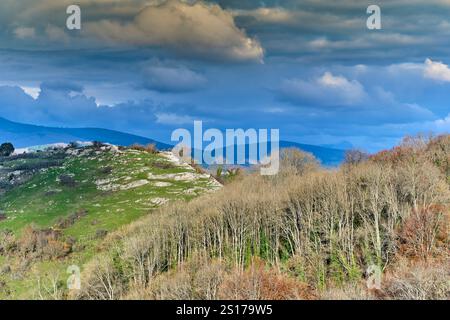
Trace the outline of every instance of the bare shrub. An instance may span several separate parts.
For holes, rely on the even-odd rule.
[[[23,257],[38,258],[51,259],[62,258],[71,252],[71,246],[65,243],[60,240],[60,233],[57,232],[51,229],[40,229],[34,226],[29,226],[24,229],[18,243],[18,247]]]
[[[151,299],[160,300],[189,300],[193,299],[193,290],[191,281],[190,277],[188,273],[184,271],[180,271],[178,272],[172,272],[160,275],[155,278],[150,285],[150,289],[147,293],[147,297]]]
[[[266,269],[265,265],[262,261],[255,260],[248,269],[243,272],[236,270],[225,278],[219,290],[219,298],[227,300],[273,300],[310,299],[314,297],[313,293],[307,285],[296,280],[282,275],[274,269]]]
[[[59,270],[52,270],[42,275],[40,274],[37,275],[35,280],[36,284],[35,289],[35,295],[36,299],[45,300],[62,300],[64,297],[64,287],[65,285],[64,280],[64,276],[61,275]]]
[[[144,146],[140,144],[134,143],[136,144],[132,144],[129,148],[130,149],[140,151],[145,151],[145,146]]]
[[[87,265],[83,271],[81,276],[82,280],[82,287],[76,298],[80,299],[99,300],[116,300],[120,298],[123,292],[124,287],[122,275],[115,265],[111,256],[103,254],[98,256]]]
[[[150,143],[152,144],[147,144],[145,147],[145,151],[149,153],[154,154],[158,153],[158,151],[155,143]]]
[[[384,289],[388,297],[392,299],[411,300],[437,300],[439,299],[446,300],[450,299],[450,284],[448,280],[450,276],[450,273],[445,263],[433,264],[420,264],[409,266],[407,262],[402,262],[402,265],[398,266],[387,282]]]
[[[9,230],[1,230],[0,233],[0,255],[5,255],[10,253],[14,251],[17,247],[17,243],[16,238],[13,232]]]
[[[365,151],[358,149],[353,149],[345,152],[345,156],[344,163],[350,165],[355,165],[361,163],[365,161],[369,158],[369,156]]]
[[[366,288],[364,283],[350,284],[352,283],[339,287],[334,287],[328,288],[320,294],[320,299],[325,300],[373,300],[378,299],[369,293]]]
[[[129,147],[129,148],[134,150],[146,152],[153,154],[159,153],[156,147],[156,144],[153,143],[145,145],[137,144],[134,144]]]
[[[290,298],[295,299],[315,296],[311,292],[326,292],[356,297],[361,294],[357,288],[368,265],[376,264],[386,272],[392,271],[401,256],[444,256],[449,244],[440,208],[448,208],[449,190],[445,175],[428,154],[427,143],[413,139],[392,150],[372,156],[369,160],[332,170],[318,170],[316,161],[307,155],[293,151],[285,159],[289,173],[270,178],[249,174],[225,186],[222,190],[190,201],[170,204],[119,231],[109,235],[105,243],[118,242],[120,249],[114,247],[105,261],[86,270],[90,290],[84,297],[107,298],[140,294],[152,299],[173,298],[209,298],[217,296],[227,298]],[[226,268],[225,272],[217,272],[222,278],[215,277],[211,261],[221,261]],[[255,257],[263,260],[268,267],[254,263]],[[204,256],[199,260],[193,259],[199,252]]]
[[[280,160],[280,165],[282,172],[302,175],[306,173],[311,172],[318,170],[320,166],[318,160],[310,153],[305,152],[300,150],[296,148],[286,148],[281,151]]]
[[[450,183],[450,135],[441,135],[431,140],[427,147],[427,155],[431,162],[439,168],[445,174],[447,178],[447,182]]]
[[[406,218],[399,232],[399,238],[401,254],[411,257],[426,259],[438,253],[446,253],[449,240],[449,236],[448,232],[450,218],[450,214],[448,209],[442,206],[431,206],[428,208],[423,208],[416,211],[412,212],[410,216]]]
[[[64,218],[59,218],[55,226],[58,229],[65,229],[75,224],[75,222],[84,217],[88,214],[88,211],[84,209],[81,209],[76,212],[75,212]]]

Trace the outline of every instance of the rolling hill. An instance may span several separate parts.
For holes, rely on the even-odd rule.
[[[169,152],[152,152],[106,145],[77,148],[67,147],[9,157],[0,158],[0,299],[19,298],[37,298],[36,291],[39,274],[54,273],[64,274],[66,267],[72,264],[81,265],[95,255],[100,244],[107,234],[152,213],[155,209],[168,202],[179,201],[188,201],[202,194],[214,191],[223,187],[208,174],[197,171],[189,165],[180,161]],[[7,244],[11,238],[20,238],[31,243],[22,247],[12,246]]]
[[[128,146],[136,143],[144,145],[152,143],[156,144],[157,148],[163,150],[168,149],[172,146],[154,140],[139,136],[107,129],[91,128],[57,128],[25,124],[10,121],[0,117],[0,141],[7,141],[11,142],[17,147],[27,147],[37,145],[43,145],[64,142],[66,143],[74,141],[99,141],[116,145]]]
[[[154,143],[161,150],[166,150],[171,148],[172,146],[148,138],[112,130],[95,128],[57,128],[24,124],[19,123],[0,118],[0,142],[7,141],[11,142],[18,148],[64,142],[66,143],[74,141],[99,141],[116,145],[129,146],[135,143],[144,145]],[[338,165],[343,161],[345,151],[333,148],[317,146],[286,141],[280,141],[280,148],[294,147],[313,154],[317,158],[326,166],[334,166]]]

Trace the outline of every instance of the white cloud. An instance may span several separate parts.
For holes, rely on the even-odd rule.
[[[160,46],[171,48],[181,55],[192,55],[205,57],[211,59],[250,60],[262,61],[264,53],[263,49],[258,41],[247,36],[244,31],[235,26],[233,15],[219,6],[200,2],[190,4],[176,0],[169,0],[161,4],[149,5],[138,14],[131,23],[124,23],[113,20],[106,20],[84,23],[84,29],[86,34],[113,44],[123,44],[143,46]]]
[[[31,38],[35,37],[35,29],[30,27],[19,27],[15,29],[14,30],[14,34],[16,37],[17,38],[22,39]]]
[[[434,124],[435,128],[438,133],[446,133],[450,132],[450,113],[448,116],[443,119],[439,119],[434,122]]]
[[[427,78],[439,81],[448,82],[450,82],[450,70],[449,66],[441,62],[437,62],[433,61],[430,59],[426,59],[425,64],[424,73],[424,77]]]
[[[353,106],[363,102],[367,95],[363,86],[357,80],[349,80],[342,76],[336,76],[329,72],[325,72],[322,76],[312,80],[313,81],[307,81],[296,79],[285,80],[282,85],[281,90],[282,95],[291,100],[295,100],[299,102],[312,103],[316,103],[320,105],[338,106]]]
[[[41,91],[42,90],[38,87],[34,87],[22,86],[21,87],[23,91],[34,99],[36,100],[38,98]]]

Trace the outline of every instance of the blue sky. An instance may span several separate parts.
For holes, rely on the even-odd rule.
[[[415,1],[411,0],[376,1],[382,11],[382,30],[367,30],[366,25],[368,1],[281,0],[277,1],[223,0],[217,1],[143,0],[76,0],[82,11],[82,30],[70,31],[65,28],[67,6],[73,4],[73,0],[2,0],[0,4],[0,117],[20,122],[61,127],[99,127],[129,132],[168,142],[173,128],[191,128],[194,120],[203,120],[205,127],[226,128],[279,128],[282,139],[305,143],[343,147],[354,146],[374,151],[393,146],[406,134],[427,133],[448,133],[450,128],[450,0]]]

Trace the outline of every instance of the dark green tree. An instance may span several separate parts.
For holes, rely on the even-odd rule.
[[[0,145],[0,156],[9,156],[14,152],[15,148],[14,148],[13,144],[9,143],[4,143]]]

